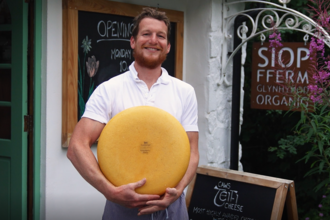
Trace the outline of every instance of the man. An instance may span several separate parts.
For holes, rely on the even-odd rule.
[[[107,200],[104,212],[103,219],[125,220],[138,219],[162,219],[187,220],[188,218],[183,191],[192,179],[198,166],[199,155],[198,150],[197,105],[194,89],[188,84],[168,75],[167,71],[161,67],[170,49],[169,37],[170,31],[170,22],[164,13],[147,7],[143,12],[134,19],[134,25],[130,41],[135,60],[131,65],[128,71],[99,85],[88,101],[84,115],[76,126],[71,139],[67,155],[82,177],[105,196]],[[168,112],[178,119],[186,131],[190,142],[191,152],[189,165],[185,175],[175,188],[167,188],[165,194],[161,196],[155,195],[144,195],[136,193],[135,189],[144,185],[147,180],[143,179],[137,182],[117,187],[107,180],[100,170],[97,161],[90,148],[92,144],[96,141],[105,125],[114,115],[128,108],[141,105],[146,105],[158,107]]]

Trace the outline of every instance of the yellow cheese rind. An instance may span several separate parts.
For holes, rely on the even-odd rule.
[[[190,146],[188,137],[183,127],[177,119],[167,112],[158,108],[149,106],[140,106],[127,109],[119,113],[108,122],[101,134],[98,142],[97,153],[99,165],[104,175],[113,185],[118,186],[138,181],[144,178],[148,179],[145,185],[136,189],[136,192],[142,194],[156,194],[160,195],[164,194],[167,187],[175,187],[183,177],[188,167],[190,156]]]

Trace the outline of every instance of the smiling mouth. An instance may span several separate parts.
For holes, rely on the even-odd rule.
[[[160,49],[158,48],[154,48],[146,47],[143,49],[145,49],[153,51],[160,51]]]

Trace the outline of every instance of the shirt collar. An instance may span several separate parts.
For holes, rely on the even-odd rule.
[[[162,73],[160,77],[158,78],[156,83],[168,84],[170,81],[170,77],[166,69],[162,67],[161,70],[162,68]],[[135,61],[133,61],[131,65],[130,64],[129,69],[131,73],[131,77],[132,77],[134,81],[140,81],[139,76],[138,78],[138,74],[134,66]]]

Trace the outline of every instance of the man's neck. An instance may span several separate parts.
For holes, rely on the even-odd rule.
[[[149,90],[151,90],[150,89],[155,82],[156,84],[156,82],[161,75],[162,74],[161,65],[153,69],[148,68],[141,66],[137,63],[135,61],[134,66],[138,74],[139,79],[145,82]]]

